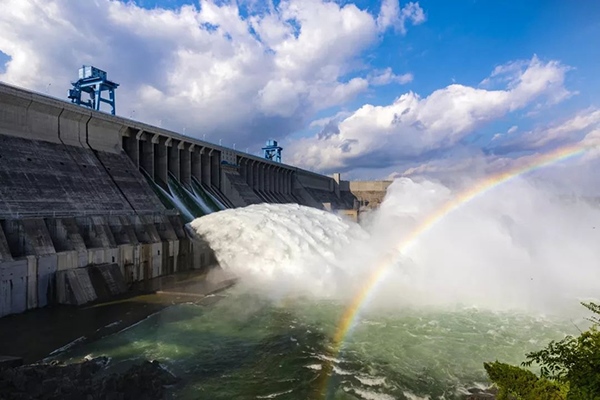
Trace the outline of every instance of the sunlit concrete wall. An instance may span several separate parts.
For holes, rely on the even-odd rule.
[[[157,127],[77,106],[67,102],[0,83],[0,316],[42,306],[61,299],[54,279],[58,271],[116,262],[129,282],[151,278],[187,268],[201,268],[212,262],[213,255],[204,244],[192,243],[183,229],[180,217],[172,214],[155,194],[147,179],[166,188],[169,178],[178,180],[184,187],[190,187],[193,181],[205,186],[230,208],[263,202],[280,203],[297,203],[320,208],[327,204],[336,209],[348,208],[340,194],[340,185],[332,178],[199,140]]]
[[[206,245],[188,238],[179,217],[175,215],[156,214],[149,215],[69,217],[59,218],[33,218],[2,220],[0,226],[0,317],[59,302],[65,302],[65,288],[56,282],[56,272],[80,268],[91,265],[118,264],[127,284],[185,270],[206,268],[215,262],[213,253]]]

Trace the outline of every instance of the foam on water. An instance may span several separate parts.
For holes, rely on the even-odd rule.
[[[424,234],[406,254],[399,254],[389,269],[388,279],[379,286],[371,302],[378,307],[419,306],[429,305],[484,308],[502,310],[519,308],[554,312],[562,306],[578,307],[578,297],[590,298],[600,292],[600,253],[596,250],[600,237],[600,210],[582,202],[563,203],[543,189],[520,178],[475,200],[446,217]],[[419,223],[453,196],[453,191],[437,182],[413,182],[403,177],[392,184],[380,209],[372,213],[362,227],[325,211],[296,205],[263,204],[218,212],[195,220],[190,225],[196,233],[206,239],[214,250],[221,266],[250,282],[260,284],[260,291],[285,297],[294,291],[322,298],[350,299],[359,290],[380,256],[398,247]]]
[[[381,393],[373,391],[355,388],[351,388],[350,391],[352,391],[361,396],[361,398],[365,399],[366,400],[395,400],[395,398],[394,397],[384,393]]]
[[[341,263],[340,253],[350,245],[368,239],[368,234],[358,225],[347,221],[330,213],[315,209],[292,204],[260,204],[242,208],[225,210],[192,221],[190,225],[196,232],[207,240],[215,252],[221,266],[248,280],[267,285],[275,292],[296,290],[326,297],[339,291],[344,283],[350,283],[351,270]]]

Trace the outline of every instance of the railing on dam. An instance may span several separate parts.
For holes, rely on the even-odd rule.
[[[53,218],[66,218],[89,217],[108,217],[112,216],[127,217],[140,215],[152,217],[173,216],[179,215],[179,211],[175,209],[166,209],[162,211],[150,210],[145,211],[141,210],[134,211],[130,210],[108,210],[104,211],[96,210],[71,212],[61,211],[54,211],[50,210],[46,211],[22,212],[8,213],[10,212],[0,212],[0,219],[8,219]]]

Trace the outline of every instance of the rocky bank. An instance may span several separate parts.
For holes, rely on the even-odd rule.
[[[165,394],[165,387],[176,383],[178,379],[164,368],[156,361],[147,361],[131,367],[123,373],[107,373],[106,369],[109,362],[104,356],[79,363],[69,364],[63,364],[55,362],[48,364],[34,364],[0,370],[0,400],[9,400],[42,399],[47,400],[94,400],[163,399]]]

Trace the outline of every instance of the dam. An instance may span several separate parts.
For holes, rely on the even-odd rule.
[[[184,224],[197,217],[223,209],[262,203],[294,203],[341,213],[357,220],[360,206],[375,206],[381,201],[390,182],[343,182],[338,173],[330,177],[213,144],[150,125],[97,111],[19,88],[0,83],[0,317],[54,304],[82,304],[124,293],[129,285],[186,270],[204,270],[215,263],[214,253],[205,244],[192,241],[184,228]]]
[[[553,318],[513,311],[518,304],[549,305],[558,296],[537,283],[555,276],[565,292],[584,281],[595,291],[596,254],[570,272],[572,283],[561,274],[564,258],[554,238],[592,250],[599,237],[591,233],[587,222],[600,218],[597,210],[559,203],[544,203],[544,193],[527,188],[526,194],[537,201],[519,203],[519,212],[509,209],[513,202],[496,203],[494,195],[480,198],[490,208],[466,207],[448,218],[412,249],[414,258],[393,260],[377,291],[373,290],[361,312],[354,313],[354,330],[340,339],[340,326],[347,326],[347,308],[372,274],[374,261],[391,249],[428,214],[427,207],[444,203],[445,186],[409,181],[343,181],[339,173],[330,177],[202,141],[153,126],[96,111],[0,83],[0,310],[1,356],[26,357],[27,361],[78,363],[89,357],[104,357],[107,363],[102,373],[118,372],[141,360],[157,360],[183,382],[168,389],[179,398],[244,399],[394,399],[441,398],[464,400],[470,389],[481,391],[488,383],[482,364],[501,355],[504,361],[517,365],[526,353],[577,328],[570,318]],[[144,294],[121,302],[121,295],[140,285],[215,269],[217,261],[240,278],[238,284],[217,294],[210,288],[193,299],[163,296],[154,306]],[[359,220],[369,208],[379,208],[368,224],[353,224],[345,218]],[[532,260],[535,251],[523,256],[523,243],[553,257]],[[506,200],[519,188],[518,183],[499,194]],[[579,215],[571,225],[564,226],[563,215]],[[541,232],[550,226],[561,228],[548,237]],[[56,304],[87,305],[82,307],[45,307]],[[531,214],[550,224],[531,223]],[[52,378],[37,386],[51,387]]]

